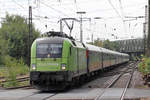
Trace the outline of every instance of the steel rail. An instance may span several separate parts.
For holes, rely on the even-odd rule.
[[[130,78],[129,78],[127,83],[125,87],[121,96],[120,100],[123,100],[125,96],[127,89],[129,86],[134,73],[136,65],[134,68],[133,66],[132,72],[130,74]]]
[[[16,81],[20,82],[29,80],[29,77],[25,77],[21,78],[17,78]],[[0,82],[3,83],[8,82],[12,80],[10,80],[6,81],[8,80],[3,80],[1,81]]]
[[[58,94],[56,93],[43,99],[41,100],[46,100],[51,98],[52,97],[53,97]],[[53,98],[52,100],[54,100]]]
[[[18,100],[26,100],[30,98],[31,96],[31,99],[33,95],[34,96],[40,94],[40,92],[37,92],[33,94],[22,98]],[[47,97],[40,99],[42,100],[46,100],[51,98],[52,97],[56,96],[58,93],[55,93]],[[53,100],[55,99],[50,99]]]
[[[25,85],[27,86],[20,86],[16,87],[6,88],[6,90],[18,89],[23,88],[28,88],[32,86],[29,85]]]
[[[20,86],[7,88],[4,89],[10,89],[8,90],[12,89],[16,89],[23,88],[32,87],[29,85],[23,85],[25,86]],[[29,81],[30,78],[28,77],[24,77],[22,78],[17,78],[16,81],[19,82]],[[3,84],[7,82],[10,82],[12,80],[4,80],[0,81],[0,87],[3,87]]]
[[[121,74],[120,74],[112,81],[111,82],[106,88],[105,86],[105,88],[100,95],[99,93],[94,100],[100,100],[100,99],[106,90],[107,89],[111,87],[121,76]],[[109,80],[106,82],[107,83]]]
[[[111,82],[107,87],[105,87],[103,91],[101,92],[103,93],[98,94],[94,100],[99,100],[103,97],[102,96],[106,90],[106,89],[110,88],[119,80],[121,76],[125,74],[126,70],[129,70],[127,67],[124,72],[123,70],[122,73],[121,73],[113,80]],[[133,65],[135,63],[132,63],[128,65],[130,69],[131,65]],[[109,80],[106,82],[107,83]]]

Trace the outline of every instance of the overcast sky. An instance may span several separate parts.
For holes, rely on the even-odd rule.
[[[35,25],[36,29],[40,30],[43,33],[52,30],[59,31],[59,25],[58,21],[62,18],[66,18],[71,17],[79,19],[80,15],[79,15],[75,12],[80,11],[84,11],[87,13],[82,16],[85,18],[91,18],[91,24],[88,19],[84,19],[87,21],[83,21],[83,27],[84,39],[83,37],[84,42],[92,40],[91,39],[91,35],[93,34],[94,35],[94,39],[98,38],[103,39],[108,39],[113,40],[117,37],[119,39],[134,38],[138,38],[143,36],[143,24],[145,20],[144,18],[139,18],[136,20],[133,18],[126,18],[127,16],[136,17],[141,16],[145,16],[145,5],[147,5],[147,0],[0,0],[0,20],[5,17],[6,12],[10,14],[17,14],[25,17],[26,19],[28,16],[28,9],[29,5],[31,5],[33,9],[33,22]],[[79,39],[80,34],[79,25],[78,21],[74,23],[74,28],[71,35],[77,39]],[[64,25],[64,29],[65,33],[69,34],[69,31],[66,25]],[[94,17],[101,17],[101,19],[94,19]],[[71,26],[71,22],[67,22],[70,24]],[[44,18],[46,15],[47,19]],[[44,26],[47,25],[47,28]],[[131,21],[126,21],[129,20]]]

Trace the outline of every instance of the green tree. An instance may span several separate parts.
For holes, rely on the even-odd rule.
[[[110,42],[109,40],[105,40],[103,43],[103,47],[107,49],[118,51],[119,49],[119,44],[115,42]]]
[[[94,40],[94,43],[90,42],[87,43],[93,45],[97,46],[102,47],[103,43],[99,38],[96,40]]]
[[[7,41],[3,39],[1,35],[0,36],[0,65],[4,64],[4,59],[8,52],[8,45]]]
[[[0,33],[4,39],[8,42],[8,55],[12,56],[10,57],[15,57],[17,59],[23,58],[26,63],[27,63],[28,51],[28,42],[29,44],[28,37],[28,24],[26,19],[25,18],[18,15],[11,15],[7,14],[5,19],[2,21],[2,25],[0,29]],[[40,34],[39,31],[35,29],[34,25],[32,25],[31,44]]]
[[[102,41],[99,39],[95,40],[94,39],[94,43],[90,42],[87,44],[90,44],[101,47],[112,50],[117,51],[119,51],[119,44],[116,42],[112,42],[108,40]]]
[[[94,40],[94,45],[97,46],[102,47],[103,43],[99,38],[96,40]]]

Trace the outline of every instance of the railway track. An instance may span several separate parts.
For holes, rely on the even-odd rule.
[[[101,94],[99,94],[93,99],[91,100],[99,100],[103,99],[103,95],[108,88],[113,88],[113,87],[115,84],[124,74],[129,73],[130,73],[128,80],[127,80],[123,90],[120,96],[119,100],[123,100],[126,93],[128,86],[129,88],[130,82],[132,78],[133,73],[134,73],[135,68],[136,67],[132,68],[133,67],[135,63],[130,63],[128,67],[125,69],[124,69],[118,74],[113,77],[113,79],[109,80],[106,82],[107,84],[106,88],[105,86],[102,92],[101,91],[102,88],[101,88],[99,93]],[[53,97],[57,95],[56,93],[54,96],[49,97],[46,99],[43,100],[52,100],[50,99],[54,100]],[[85,98],[83,98],[84,96],[79,100],[88,100],[90,99],[86,98],[86,95]],[[73,100],[75,99],[70,99],[72,98],[68,99],[70,98],[67,99],[64,100]]]
[[[21,82],[29,81],[30,80],[29,76],[22,76],[24,77],[20,76],[22,77],[17,77],[16,81],[20,83]],[[0,87],[3,87],[6,82],[11,82],[13,80],[7,80],[4,78],[0,78],[0,84],[1,82]],[[26,88],[30,88],[30,85],[22,85],[24,86],[11,87],[5,88],[8,89],[13,89]]]
[[[46,93],[48,92],[43,92],[33,89],[30,90],[26,89],[25,90],[26,91],[34,91],[36,92],[31,92],[31,94],[25,95],[27,96],[22,95],[21,99],[19,98],[18,100],[38,100],[36,99],[41,100],[62,100],[62,97],[65,100],[90,100],[88,99],[93,100],[104,100],[102,99],[108,100],[104,98],[108,98],[103,94],[107,94],[108,90],[112,90],[108,88],[114,88],[118,87],[116,85],[120,79],[124,77],[125,76],[127,76],[127,80],[124,81],[125,83],[121,89],[120,90],[119,88],[120,92],[117,96],[116,98],[118,99],[112,99],[115,100],[123,100],[126,94],[129,87],[131,87],[130,82],[132,79],[133,81],[132,76],[134,72],[136,63],[132,63],[130,64],[128,65],[130,66],[124,65],[124,66],[120,73],[116,74],[110,78],[109,76],[109,80],[107,77],[107,81],[106,81],[102,83],[106,83],[105,87],[100,87],[100,89],[97,88],[93,89],[86,89],[81,90],[81,87],[78,92],[78,90],[68,91],[64,93],[65,92],[60,93],[62,92],[56,93],[57,92],[52,92]],[[94,89],[94,93],[90,95],[87,93],[90,93],[86,91],[90,90],[93,91]],[[19,91],[20,93],[20,90],[23,90],[25,89],[18,89],[14,88],[17,89],[14,91]],[[23,81],[26,79],[21,78],[20,82],[21,81]],[[112,72],[108,74],[110,74],[114,71],[110,71]],[[85,91],[86,93],[82,92]],[[118,71],[117,69],[116,73]],[[78,99],[73,99],[76,98]],[[23,88],[22,86],[21,88]],[[24,88],[26,88],[25,86]],[[81,95],[80,93],[81,91]],[[113,94],[113,91],[112,92]]]
[[[120,97],[119,100],[123,100],[127,90],[127,88],[129,88],[130,83],[134,72],[136,65],[135,67],[135,63],[136,62],[132,63],[123,71],[119,74],[114,76],[114,77],[107,81],[106,82],[105,84],[107,84],[104,88],[104,90],[99,94],[98,94],[94,100],[101,100],[103,97],[104,92],[105,94],[106,89],[110,88],[114,88],[113,87],[122,76],[128,72],[129,73],[128,78],[126,81],[126,83],[124,87]]]
[[[129,65],[133,63],[131,62],[121,65],[112,67],[114,68],[113,69],[104,71],[105,72],[102,72],[99,74],[95,76],[94,77],[93,79],[83,85],[82,88],[104,88],[107,86],[104,86],[109,84],[103,84],[108,82],[105,82],[112,78],[117,76],[118,75],[122,73],[129,73],[130,71],[125,70],[127,66],[129,70],[130,69],[132,68],[129,68]]]
[[[105,73],[106,71],[105,75],[103,72],[102,75],[99,76],[103,77],[114,76],[126,71],[123,69],[127,66],[131,66],[129,65],[133,63],[134,62],[128,62],[128,63],[114,67],[110,70],[112,71],[107,71],[106,69]],[[125,72],[128,73],[128,71]]]
[[[29,77],[20,77],[22,78],[17,78],[16,81],[19,82],[28,81],[29,79]],[[0,82],[3,83],[11,81],[12,80],[7,80],[4,78],[2,79],[0,79]]]
[[[29,85],[24,85],[26,86],[20,86],[8,88],[6,88],[6,90],[15,89],[21,89],[19,88],[24,89],[22,88],[27,89],[31,89],[33,88]]]
[[[120,72],[119,74],[118,74],[117,75],[115,74],[114,78],[113,78],[113,80],[109,81],[109,84],[105,88],[103,92],[100,92],[101,93],[96,96],[96,98],[94,98],[94,100],[99,100],[102,99],[102,96],[105,93],[105,89],[113,87],[114,84],[117,82],[117,80],[119,80],[121,76],[123,76],[125,73],[131,73],[132,65],[133,63],[129,63],[129,66],[125,69]],[[124,90],[122,91],[122,94],[121,97],[120,97],[121,99],[120,100],[123,100],[123,98],[125,96],[126,91],[130,83],[131,78],[132,79],[132,77],[130,77],[130,80],[128,80],[126,87],[124,88]],[[56,96],[57,94],[52,95],[46,98],[41,100],[51,100],[53,97]],[[67,100],[72,100],[72,99],[67,99]],[[81,99],[84,100],[84,98]],[[133,70],[132,72],[134,72]],[[87,99],[86,97],[85,99]],[[124,65],[127,66],[127,65]],[[132,76],[132,75],[131,76]]]

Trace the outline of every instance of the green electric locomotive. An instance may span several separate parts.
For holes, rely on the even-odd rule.
[[[86,50],[85,46],[81,43],[78,42],[78,43],[73,40],[64,37],[54,36],[49,36],[51,37],[46,37],[40,38],[34,41],[31,48],[31,68],[30,79],[31,84],[32,84],[40,89],[44,90],[47,89],[60,89],[64,87],[71,82],[73,77],[78,76],[81,74],[83,74],[87,73],[87,67],[86,54]],[[53,32],[56,34],[60,34],[62,33]]]
[[[115,52],[108,50],[105,53],[105,49],[90,45],[81,43],[76,41],[75,40],[60,32],[49,32],[48,37],[44,37],[36,39],[33,43],[31,49],[31,57],[30,78],[30,84],[36,87],[41,90],[61,90],[63,89],[74,82],[76,82],[80,81],[80,78],[84,76],[85,77],[89,76],[90,75],[96,71],[98,71],[106,67],[112,66],[113,65],[122,63],[127,62],[129,57],[128,55]],[[116,60],[121,60],[121,59],[123,60],[119,62]]]

